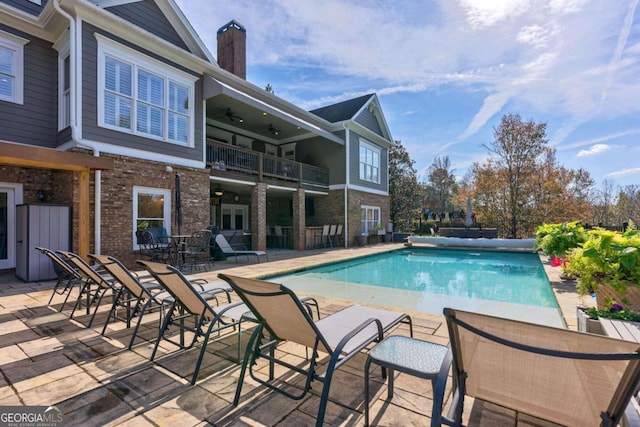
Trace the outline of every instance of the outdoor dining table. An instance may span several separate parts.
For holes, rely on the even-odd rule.
[[[170,264],[178,268],[179,268],[185,263],[184,254],[184,250],[186,246],[187,240],[192,235],[188,234],[181,234],[179,235],[173,235],[169,236],[171,243],[171,247]]]

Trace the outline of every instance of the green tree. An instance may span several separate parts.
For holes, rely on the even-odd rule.
[[[452,200],[456,193],[458,188],[454,174],[454,170],[451,169],[451,165],[448,156],[436,157],[427,172],[427,180],[426,187],[427,197],[435,199],[437,203],[437,209],[442,212],[452,211],[453,207]]]
[[[395,228],[401,231],[410,231],[414,220],[421,214],[421,200],[423,199],[424,193],[418,182],[416,171],[414,167],[414,162],[400,141],[395,141],[393,146],[389,149],[389,182],[390,204],[390,216]]]

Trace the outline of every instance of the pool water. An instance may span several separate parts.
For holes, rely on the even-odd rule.
[[[408,248],[400,250],[317,267],[267,279],[283,284],[297,292],[306,293],[415,310],[431,313],[441,313],[444,306],[565,328],[555,296],[537,254],[529,253],[420,248]]]

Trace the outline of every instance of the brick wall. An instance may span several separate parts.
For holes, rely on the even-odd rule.
[[[347,241],[349,242],[349,246],[357,246],[356,236],[360,235],[361,225],[361,206],[365,205],[370,206],[376,206],[381,208],[381,218],[382,224],[386,226],[390,217],[390,209],[389,198],[385,196],[362,192],[353,190],[349,190],[348,193],[348,232]]]
[[[178,233],[175,223],[175,173],[180,174],[183,225],[181,231],[184,235],[205,228],[209,225],[209,175],[207,170],[173,167],[173,172],[167,172],[165,164],[117,156],[104,155],[114,159],[114,170],[101,171],[101,253],[113,256],[121,260],[129,267],[135,267],[136,254],[133,250],[133,187],[140,186],[171,190],[171,214],[172,234]],[[78,174],[70,171],[55,171],[42,169],[0,166],[0,182],[19,183],[23,184],[24,203],[40,203],[37,194],[38,190],[44,190],[46,197],[45,203],[68,204],[72,206],[72,251],[77,251],[78,243]],[[95,253],[95,171],[90,175],[90,251]]]

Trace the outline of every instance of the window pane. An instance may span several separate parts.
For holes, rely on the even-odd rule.
[[[129,99],[118,96],[111,93],[105,93],[104,119],[105,123],[111,125],[129,129],[131,129],[131,102]]]
[[[177,84],[173,82],[169,82],[169,106],[170,110],[183,114],[188,114],[188,89],[185,87]]]
[[[0,46],[0,73],[5,74],[14,75],[13,64],[14,51],[8,49]]]
[[[132,69],[131,65],[107,56],[105,59],[105,85],[106,89],[128,96],[132,96]]]
[[[164,79],[160,77],[143,70],[138,70],[138,99],[160,106],[164,106]]]
[[[12,77],[0,74],[0,96],[6,98],[14,98],[14,78]]]
[[[188,124],[187,118],[185,116],[181,116],[174,113],[169,113],[169,121],[168,125],[169,129],[169,139],[176,140],[185,143],[187,142]]]
[[[150,106],[139,102],[137,105],[137,118],[136,116],[137,123],[136,127],[137,131],[161,137],[163,133],[162,130],[162,110],[159,108]]]
[[[162,194],[158,194],[138,193],[138,219],[157,220],[163,218],[164,210],[164,197]]]
[[[66,90],[70,88],[70,58],[71,57],[67,56],[64,58],[63,65],[63,74],[64,72],[63,79],[64,81],[63,86],[64,84],[63,89]]]

